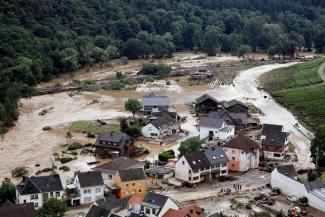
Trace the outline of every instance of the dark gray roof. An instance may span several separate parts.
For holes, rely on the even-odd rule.
[[[104,200],[99,201],[95,201],[100,205],[98,206],[108,210],[112,210],[126,207],[127,204],[131,197],[132,196],[128,196],[124,198],[120,199],[115,196],[110,196],[112,197],[105,197]]]
[[[221,214],[217,213],[216,213],[209,215],[209,217],[222,217]]]
[[[152,121],[151,124],[157,128],[158,129],[162,128],[166,128],[168,126],[173,126],[176,122],[175,118],[173,118],[169,115],[165,113],[163,113],[162,116],[161,116],[157,119]]]
[[[103,186],[104,185],[103,180],[101,173],[102,172],[96,171],[89,171],[87,172],[79,173],[77,174],[79,182],[81,187],[101,186]]]
[[[310,191],[322,189],[325,189],[325,181],[315,181],[311,182],[308,182],[304,183],[304,185],[306,189],[309,192]]]
[[[201,103],[206,100],[209,99],[213,101],[218,104],[218,101],[213,97],[208,94],[203,94],[203,95],[199,97],[196,99],[196,103]]]
[[[217,111],[211,112],[208,114],[208,117],[222,119],[225,114],[229,114],[228,113],[225,108],[221,107],[223,108],[221,108]]]
[[[159,96],[154,93],[151,93],[146,96],[143,96],[142,99],[142,105],[145,106],[169,106],[170,104],[169,98],[166,96]]]
[[[229,113],[230,117],[233,119],[236,124],[247,124],[248,122],[248,114],[246,113]]]
[[[126,157],[118,157],[120,158],[113,159],[113,160],[109,162],[93,168],[93,170],[105,170],[114,171],[127,169],[132,168],[139,167],[139,168],[144,166],[144,163],[140,161]]]
[[[63,189],[61,180],[59,175],[49,175],[51,176],[27,177],[23,178],[23,181],[18,184],[17,187],[17,191],[18,191],[20,195],[32,194],[45,192],[49,192],[62,191]]]
[[[248,106],[241,102],[237,100],[234,99],[229,101],[224,102],[224,104],[223,104],[225,108],[228,108],[233,106],[237,104],[239,104],[247,108],[248,108]]]
[[[101,207],[100,207],[96,205],[92,205],[87,214],[86,217],[109,217],[111,212],[111,210]]]
[[[223,119],[208,117],[201,117],[200,122],[200,127],[204,127],[211,128],[220,129],[222,126],[224,122],[224,120]]]
[[[130,143],[131,143],[132,139],[130,136],[124,133],[114,132],[104,132],[100,134],[99,135],[95,143],[95,146],[109,147],[114,148],[122,148]]]
[[[216,148],[211,148],[204,150],[204,153],[208,160],[210,164],[211,165],[215,165],[227,163],[229,160],[225,152],[222,147],[214,147]]]
[[[121,181],[125,181],[140,180],[146,179],[146,178],[145,174],[144,169],[140,168],[130,168],[132,169],[122,170],[118,170],[119,175],[121,179]]]
[[[281,125],[267,124],[263,124],[262,131],[262,135],[267,135],[271,134],[275,132],[282,132],[283,126]]]
[[[24,204],[14,204],[16,205],[11,204],[7,204],[0,206],[0,216],[3,217],[37,217],[36,212],[34,207],[34,203],[28,203]]]
[[[288,133],[284,132],[273,132],[275,133],[271,133],[265,136],[267,137],[262,141],[262,145],[273,146],[284,146],[285,144],[286,139],[288,135]]]
[[[281,165],[277,166],[277,171],[282,174],[291,178],[293,178],[297,176],[297,173],[295,168],[294,165],[290,164],[286,165]]]
[[[196,171],[200,169],[205,167],[209,167],[210,165],[210,163],[206,156],[203,152],[204,151],[197,151],[189,153],[188,153],[184,155],[185,158],[189,164],[192,169],[192,170]]]
[[[162,208],[165,204],[169,197],[164,195],[159,194],[152,192],[148,192],[142,203],[143,204],[147,204],[145,203],[149,204],[154,205],[160,208]]]

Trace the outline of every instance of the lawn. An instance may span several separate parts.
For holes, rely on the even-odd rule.
[[[325,123],[325,85],[320,85],[316,86],[313,86],[300,89],[296,89],[290,90],[279,91],[271,93],[274,98],[281,104],[290,110],[301,121],[307,126],[314,130],[320,125]]]
[[[270,92],[287,89],[307,86],[309,85],[322,83],[322,80],[317,71],[320,65],[325,59],[325,58],[318,58],[311,61],[302,63],[286,68],[277,69],[265,74],[260,77],[261,84],[266,91]]]
[[[82,121],[76,121],[71,124],[70,129],[73,132],[80,132],[78,133],[85,132],[93,133],[97,134],[103,132],[109,131],[120,132],[120,126],[119,124],[115,124],[101,125],[101,124],[96,122]]]

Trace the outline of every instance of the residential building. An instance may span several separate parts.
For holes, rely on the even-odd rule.
[[[178,210],[173,209],[169,209],[163,216],[164,217],[205,217],[207,216],[204,209],[195,205],[191,205]]]
[[[170,178],[174,177],[174,171],[172,168],[164,166],[155,166],[145,170],[146,174],[148,180],[152,183],[158,185],[165,181],[166,181]]]
[[[120,157],[115,159],[114,159],[107,163],[98,166],[92,169],[94,171],[100,171],[102,174],[103,180],[105,185],[111,186],[114,182],[114,177],[117,171],[120,170],[124,170],[134,168],[140,168],[144,169],[144,167],[145,163],[131,158],[125,157]]]
[[[275,160],[282,160],[284,157],[288,149],[288,133],[283,131],[283,125],[264,124],[262,129],[261,136],[261,142],[263,154],[265,158]]]
[[[63,189],[60,177],[59,175],[49,175],[51,176],[27,177],[23,177],[23,179],[16,187],[16,201],[18,204],[33,203],[36,209],[42,206],[44,202],[48,199],[53,197],[55,198],[62,199],[64,195]]]
[[[304,183],[307,193],[308,191],[307,197],[308,201],[308,205],[323,212],[325,212],[325,181],[315,181],[313,182],[308,182]]]
[[[224,141],[234,136],[235,132],[235,127],[231,125],[227,125],[225,121],[222,119],[210,117],[201,117],[199,125],[200,136],[200,140],[207,140],[205,139],[211,140],[215,139]]]
[[[6,202],[0,206],[0,216],[3,217],[37,217],[37,215],[36,211],[34,207],[34,203],[30,202],[31,203],[17,204],[13,204],[9,202]]]
[[[237,100],[233,99],[234,100],[227,101],[223,103],[224,108],[228,111],[226,112],[233,113],[248,113],[248,106],[241,102]]]
[[[228,170],[230,171],[245,172],[251,169],[257,169],[259,165],[259,153],[260,147],[258,143],[254,141],[243,135],[239,135],[232,139],[224,145],[224,149],[229,159],[228,166]]]
[[[133,194],[138,193],[144,195],[146,194],[147,188],[146,178],[144,170],[141,168],[131,168],[133,169],[120,170],[116,173],[114,178],[115,182],[119,189],[118,194],[118,198],[122,198],[133,195]]]
[[[178,210],[179,208],[178,206],[172,199],[167,196],[151,192],[148,192],[148,193],[144,199],[141,203],[141,212],[145,214],[148,217],[162,217],[169,209],[173,209]]]
[[[195,101],[195,108],[197,113],[209,113],[214,111],[218,111],[219,107],[218,109],[219,102],[214,98],[208,94],[203,94],[202,96],[198,97]]]
[[[114,132],[104,132],[99,135],[95,143],[95,153],[98,155],[110,157],[129,156],[133,155],[134,149],[134,142],[132,138],[128,135],[124,133]]]
[[[188,153],[181,157],[177,162],[175,166],[175,177],[186,182],[190,184],[196,184],[205,181],[209,181],[220,176],[228,175],[228,168],[227,164],[229,160],[225,152],[222,147],[218,147],[214,148],[211,148],[204,150]]]
[[[168,97],[166,96],[159,96],[153,92],[152,92],[147,95],[142,97],[142,107],[143,105],[142,111],[144,115],[146,115],[151,116],[153,112],[155,113],[159,112],[168,111],[168,109],[170,106],[170,101]]]
[[[90,203],[91,203],[104,198],[104,190],[105,188],[102,177],[101,172],[97,171],[88,171],[90,172],[77,173],[74,180],[73,184],[68,185],[67,188],[67,194],[68,198],[70,201],[71,205]]]
[[[163,139],[169,136],[171,136],[177,134],[180,130],[180,125],[175,118],[171,117],[170,115],[165,113],[157,119],[152,121],[145,126],[143,127],[141,131],[143,136],[147,138],[158,139],[162,140]]]

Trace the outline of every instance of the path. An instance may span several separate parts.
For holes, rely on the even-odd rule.
[[[318,73],[324,82],[325,82],[325,70],[324,72],[325,68],[325,62],[323,62],[320,66],[318,70]]]

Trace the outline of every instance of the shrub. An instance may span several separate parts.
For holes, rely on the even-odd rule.
[[[12,177],[16,178],[19,177],[25,176],[28,175],[29,172],[26,167],[17,167],[13,169],[12,168],[11,173]]]
[[[43,169],[42,168],[42,172],[48,172],[52,171],[52,169],[48,167],[47,167]]]
[[[316,180],[319,176],[319,173],[315,170],[309,170],[308,173],[308,181],[312,181]]]
[[[68,146],[68,150],[71,150],[69,151],[74,150],[75,150],[83,148],[83,145],[79,144],[81,143],[75,142],[69,145]]]
[[[237,178],[233,176],[219,176],[218,179],[219,182],[232,181],[237,180]]]
[[[73,160],[73,158],[71,157],[62,157],[61,159],[60,157],[60,161],[63,165],[64,164]]]
[[[167,151],[160,153],[158,156],[159,161],[163,161],[166,162],[169,160],[167,159],[173,158],[175,157],[175,153],[174,150],[167,150]]]
[[[148,63],[150,64],[143,64],[141,69],[139,73],[141,74],[152,75],[157,76],[162,78],[168,76],[170,73],[171,72],[171,68],[168,66],[161,64],[152,64]]]

